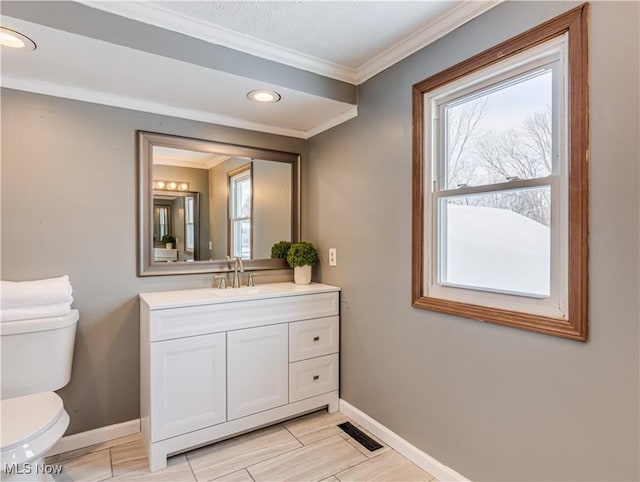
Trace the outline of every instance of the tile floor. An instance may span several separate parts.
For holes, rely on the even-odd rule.
[[[54,479],[59,482],[70,481],[139,480],[176,482],[183,481],[226,481],[230,482],[297,481],[345,482],[350,481],[411,481],[430,482],[436,479],[387,446],[373,452],[369,451],[336,426],[349,419],[339,412],[329,414],[324,410],[169,458],[167,469],[149,473],[142,437],[138,434],[47,458],[47,464],[63,464],[63,473],[54,475]]]

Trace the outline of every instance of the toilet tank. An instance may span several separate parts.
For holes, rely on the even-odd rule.
[[[2,399],[56,390],[66,385],[70,380],[77,322],[79,318],[78,310],[73,309],[69,315],[47,318],[0,322],[1,363],[0,394]]]

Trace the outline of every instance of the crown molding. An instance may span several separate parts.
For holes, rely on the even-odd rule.
[[[6,88],[86,102],[144,112],[192,120],[219,125],[303,139],[307,139],[350,119],[357,116],[357,106],[351,106],[347,111],[324,123],[307,130],[280,127],[246,120],[205,111],[181,108],[160,103],[70,86],[30,79],[25,79],[3,74],[2,81],[2,88]]]
[[[377,56],[356,69],[299,52],[293,49],[265,41],[171,11],[150,3],[117,1],[75,0],[80,3],[93,8],[158,27],[187,35],[213,44],[220,45],[252,55],[345,82],[358,85],[450,32],[502,2],[504,0],[489,0],[485,1],[465,0],[455,9],[437,18],[421,29],[395,44]]]
[[[306,139],[306,132],[301,130],[280,127],[248,121],[241,119],[199,110],[181,108],[150,101],[70,86],[36,80],[12,77],[3,75],[2,87],[75,100],[157,114],[221,125],[274,134]]]
[[[360,84],[419,50],[432,43],[464,24],[499,4],[504,0],[491,0],[489,1],[464,1],[455,9],[435,19],[430,23],[406,38],[398,42],[379,55],[357,68],[356,84]]]
[[[227,156],[216,156],[212,159],[198,161],[200,160],[189,160],[174,158],[165,158],[158,160],[156,160],[154,155],[154,164],[161,165],[202,169],[208,170],[220,164],[231,157]]]
[[[305,132],[305,140],[325,131],[330,129],[351,119],[357,117],[358,113],[358,109],[357,105],[355,105],[350,107],[347,111],[324,123],[314,127],[310,129]]]
[[[230,156],[217,155],[212,158],[206,163],[206,169],[208,170],[222,163],[231,158]]]
[[[349,67],[299,52],[293,49],[265,41],[171,11],[165,9],[157,5],[144,2],[134,2],[114,1],[110,2],[91,0],[75,0],[80,3],[92,8],[193,37],[213,44],[222,46],[324,76],[349,83],[354,84],[357,77],[357,72]]]

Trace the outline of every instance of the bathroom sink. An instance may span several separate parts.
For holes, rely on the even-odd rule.
[[[261,299],[292,296],[336,291],[335,287],[318,283],[312,283],[305,285],[299,285],[292,282],[276,282],[274,283],[264,283],[251,287],[245,286],[238,288],[219,289],[215,288],[203,288],[145,293],[140,294],[141,300],[152,310],[157,310],[180,307],[209,305],[210,304],[247,301],[255,299]]]
[[[210,290],[213,295],[217,297],[226,298],[235,297],[256,296],[282,292],[282,288],[269,285],[259,285],[252,287],[229,288],[225,289],[212,289]]]

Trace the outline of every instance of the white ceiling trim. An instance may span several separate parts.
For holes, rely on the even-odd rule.
[[[268,42],[165,9],[157,5],[141,2],[76,0],[90,7],[200,39],[213,44],[219,45],[345,82],[358,85],[422,48],[437,40],[460,26],[499,4],[504,0],[465,0],[455,9],[439,17],[418,31],[414,32],[385,51],[356,69],[299,52],[292,49]]]
[[[2,80],[2,86],[7,88],[31,92],[127,109],[181,118],[256,131],[304,139],[330,128],[350,118],[357,116],[357,106],[352,106],[345,112],[325,123],[305,131],[298,129],[285,128],[212,113],[193,109],[186,109],[149,101],[70,86],[30,79],[18,78],[3,73]]]
[[[324,123],[310,129],[305,132],[306,136],[305,138],[310,138],[345,122],[353,118],[357,117],[358,113],[357,106],[354,106],[342,114],[335,117]]]
[[[174,159],[164,158],[157,160],[154,158],[153,165],[161,165],[192,168],[208,170],[216,166],[229,159],[229,156],[214,156],[213,158],[206,160],[192,160],[172,158]]]
[[[225,156],[217,155],[213,158],[209,159],[207,163],[206,164],[206,169],[210,169],[222,163],[231,158],[230,156]]]
[[[143,2],[127,2],[115,1],[111,2],[88,0],[77,0],[78,2],[93,8],[186,35],[217,45],[223,46],[249,54],[349,83],[354,84],[357,78],[357,72],[352,68],[302,53],[286,47],[265,41],[171,11],[155,5]]]
[[[178,167],[194,168],[199,169],[206,169],[206,166],[202,163],[198,161],[187,160],[177,159],[167,159],[155,160],[155,157],[153,163],[155,165],[173,166]]]
[[[499,4],[503,0],[490,0],[488,1],[466,1],[462,3],[455,9],[437,18],[405,39],[401,40],[379,55],[357,68],[356,83],[360,84],[426,46],[434,42],[469,21]]]

